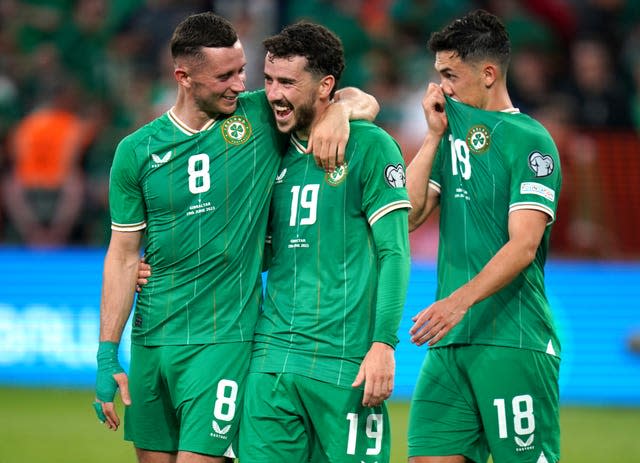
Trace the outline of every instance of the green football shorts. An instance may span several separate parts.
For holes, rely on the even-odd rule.
[[[239,439],[240,462],[246,463],[285,462],[334,463],[343,462],[388,463],[390,455],[390,430],[386,405],[375,407],[364,407],[361,403],[363,395],[363,389],[341,387],[293,373],[272,374],[268,373],[249,373]]]
[[[490,452],[495,463],[514,462],[523,463],[558,462],[560,454],[559,403],[558,379],[560,358],[541,352],[514,348],[479,345],[460,345],[429,349],[423,365],[412,398],[409,422],[409,456],[430,456],[463,455],[474,461],[486,461]]]
[[[186,451],[221,457],[229,450],[237,437],[240,407],[251,354],[251,341],[217,344],[146,347],[132,344],[129,383],[132,403],[126,410],[125,416],[124,437],[140,449],[168,452]]]

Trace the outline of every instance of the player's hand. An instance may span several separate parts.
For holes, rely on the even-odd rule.
[[[422,106],[429,130],[439,137],[442,137],[448,125],[448,120],[445,110],[445,97],[441,86],[434,83],[429,83],[422,100]]]
[[[371,407],[379,405],[393,393],[395,366],[394,349],[389,345],[379,342],[374,342],[365,357],[361,365],[358,373],[351,387],[358,387],[364,382],[365,386],[362,404],[367,407]]]
[[[344,161],[344,155],[350,132],[349,117],[342,104],[330,104],[314,125],[311,130],[306,151],[307,154],[313,153],[314,158],[318,166],[322,167],[327,172],[333,172],[336,166],[342,165]]]
[[[144,285],[148,283],[148,279],[151,275],[151,267],[145,260],[144,255],[140,260],[138,267],[138,275],[136,283],[136,292],[141,292]]]
[[[469,309],[456,301],[452,296],[435,302],[430,306],[421,311],[412,318],[414,324],[409,331],[411,337],[411,341],[418,346],[428,343],[429,346],[433,346],[445,336],[453,327],[457,325]]]
[[[117,358],[118,344],[113,342],[104,341],[99,344],[97,359],[96,400],[93,404],[94,409],[100,421],[106,424],[109,429],[117,430],[120,424],[120,420],[115,409],[114,403],[115,393],[119,388],[122,401],[126,405],[130,405],[131,401],[129,393],[127,376]]]

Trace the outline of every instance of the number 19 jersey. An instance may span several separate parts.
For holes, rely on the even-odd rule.
[[[138,298],[133,317],[132,342],[147,346],[164,345],[201,344],[251,340],[260,306],[262,289],[260,272],[272,186],[286,141],[277,131],[264,91],[240,95],[236,113],[213,120],[198,132],[191,131],[170,111],[127,137],[118,145],[112,167],[110,182],[110,205],[113,231],[147,230],[145,255],[152,268],[152,276]]]
[[[471,307],[461,322],[437,345],[460,344],[485,344],[532,349],[559,355],[560,349],[544,287],[544,270],[551,227],[555,215],[561,184],[561,167],[557,149],[550,135],[542,125],[528,116],[517,112],[483,111],[447,97],[445,110],[448,118],[448,128],[443,137],[433,167],[429,186],[440,192],[440,236],[438,256],[438,276],[437,299],[445,298],[476,275],[509,239],[508,225],[509,213],[523,209],[539,210],[547,214],[549,222],[533,262],[503,289]]]
[[[373,124],[362,121],[351,122],[350,139],[345,152],[345,164],[329,175],[316,165],[312,156],[304,153],[304,146],[294,137],[281,165],[274,190],[270,221],[273,256],[268,272],[264,308],[257,325],[250,371],[268,373],[295,373],[339,386],[350,387],[365,355],[371,345],[375,323],[378,270],[377,252],[370,227],[380,218],[393,210],[410,208],[405,184],[404,163],[398,146],[388,134]],[[389,326],[390,337],[396,336],[394,327]]]

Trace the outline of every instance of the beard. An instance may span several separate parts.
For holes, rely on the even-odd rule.
[[[295,124],[291,132],[309,132],[312,123],[316,115],[316,110],[314,107],[317,95],[315,90],[306,101],[294,108],[295,114]]]
[[[310,104],[306,103],[297,108],[295,113],[296,117],[296,122],[294,127],[292,131],[295,132],[301,131],[308,132],[315,117],[316,111],[314,107]]]

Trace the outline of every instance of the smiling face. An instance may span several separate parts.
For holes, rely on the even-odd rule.
[[[241,44],[239,40],[231,47],[209,48],[201,48],[202,59],[190,58],[180,62],[176,68],[176,76],[188,90],[197,108],[213,119],[220,114],[231,114],[236,110],[238,95],[245,90],[246,76],[245,72],[246,58]]]
[[[296,56],[284,58],[276,58],[267,54],[264,67],[265,81],[265,89],[268,100],[273,110],[278,128],[281,132],[286,133],[296,132],[303,137],[307,135],[318,111],[318,90],[321,83],[311,72],[305,70],[307,59],[301,56]]]

